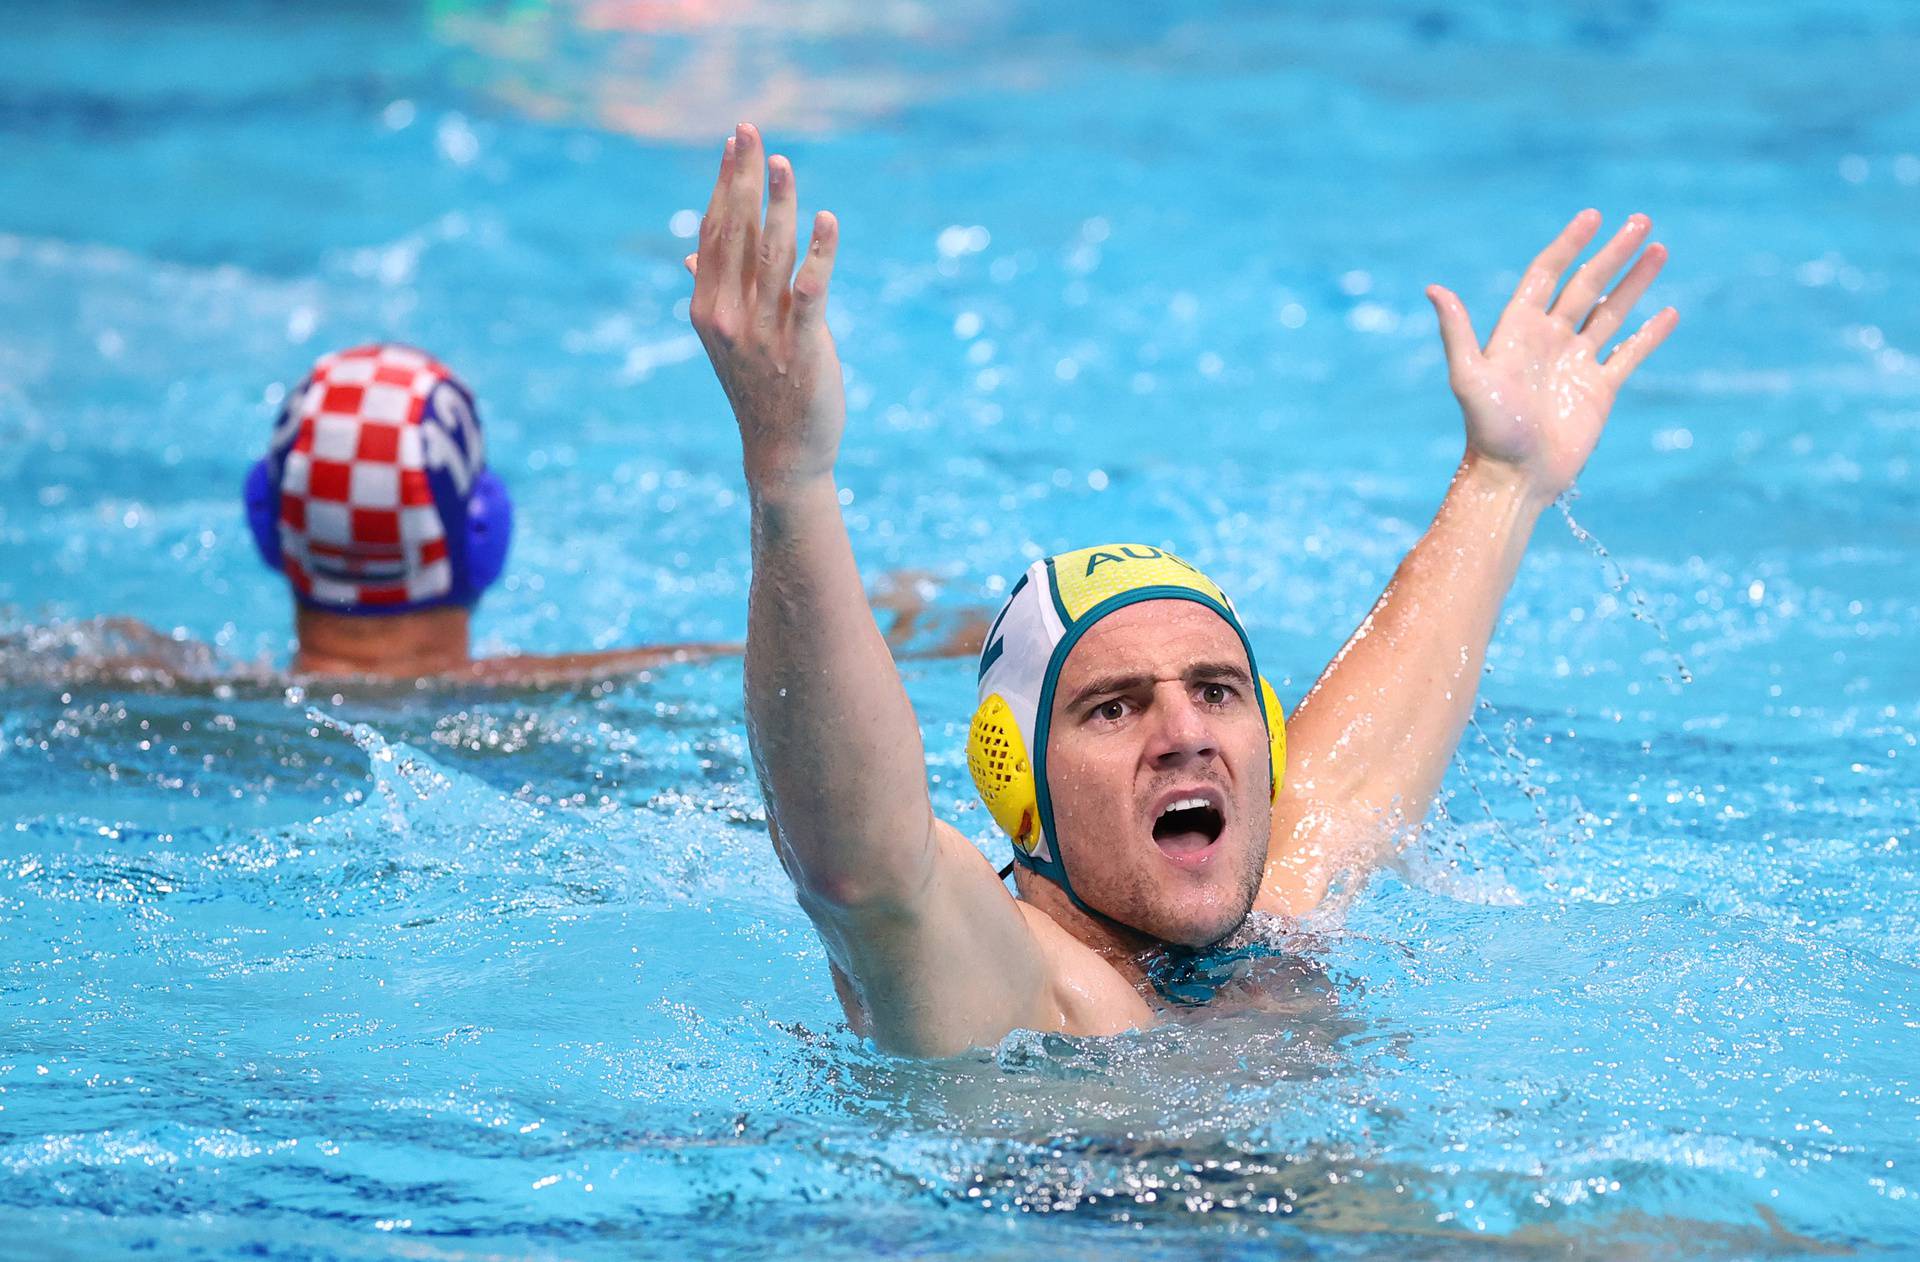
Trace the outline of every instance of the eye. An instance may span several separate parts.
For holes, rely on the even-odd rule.
[[[1234,696],[1233,690],[1226,684],[1215,682],[1203,684],[1200,689],[1200,694],[1203,704],[1210,706],[1223,706]]]
[[[1113,699],[1102,703],[1094,708],[1093,717],[1110,722],[1115,722],[1124,717],[1126,710],[1125,702],[1120,699]]]

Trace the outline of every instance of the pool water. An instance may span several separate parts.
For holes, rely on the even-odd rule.
[[[1919,11],[1904,3],[1356,3],[1307,12],[1242,2],[1089,10],[1011,2],[452,4],[42,6],[0,42],[0,1257],[491,1258],[993,1256],[1760,1256],[1920,1250],[1920,480]],[[1486,329],[1526,258],[1581,205],[1651,214],[1674,259],[1647,306],[1678,305],[1681,328],[1629,387],[1567,518],[1545,517],[1491,654],[1480,707],[1430,834],[1311,923],[1275,927],[1282,1014],[1220,1013],[1109,1041],[1013,1035],[997,1050],[928,1065],[881,1056],[846,1032],[815,940],[769,850],[741,724],[738,662],[695,664],[600,688],[333,695],[219,678],[289,653],[287,596],[251,555],[237,493],[284,389],[325,349],[381,337],[427,346],[472,383],[521,516],[509,577],[479,609],[480,648],[540,652],[742,635],[748,567],[737,436],[685,318],[687,242],[729,127],[756,119],[844,226],[834,317],[849,375],[847,520],[867,574],[918,573],[948,614],[990,607],[1033,556],[1109,536],[1172,544],[1232,590],[1284,699],[1297,701],[1419,534],[1460,451],[1425,283],[1456,287]],[[1004,858],[963,772],[970,665],[936,660],[907,666],[941,812]],[[77,683],[71,665],[121,644],[120,616],[161,627],[184,687]]]

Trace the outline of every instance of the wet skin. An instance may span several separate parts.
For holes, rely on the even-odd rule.
[[[753,571],[746,664],[748,726],[776,852],[828,950],[839,995],[855,1028],[895,1052],[936,1056],[994,1043],[1015,1027],[1101,1035],[1154,1021],[1143,995],[1142,953],[1217,940],[1253,910],[1299,916],[1315,910],[1338,875],[1366,872],[1399,833],[1423,819],[1473,704],[1487,643],[1539,512],[1566,488],[1594,448],[1619,388],[1675,326],[1671,308],[1606,350],[1665,259],[1638,215],[1559,287],[1600,226],[1598,212],[1582,211],[1531,264],[1487,343],[1480,344],[1457,296],[1430,288],[1467,440],[1459,469],[1431,525],[1359,628],[1288,720],[1288,779],[1265,819],[1265,741],[1256,706],[1229,703],[1198,670],[1223,666],[1221,635],[1168,621],[1115,622],[1080,665],[1106,672],[1101,645],[1130,660],[1132,698],[1054,713],[1047,780],[1055,793],[1055,840],[1086,903],[1133,919],[1146,933],[1082,912],[1059,885],[1023,867],[1015,900],[969,838],[933,815],[923,742],[897,671],[867,609],[834,475],[845,418],[841,364],[823,313],[840,237],[834,216],[819,211],[802,252],[793,168],[744,123],[727,142],[695,255],[690,316],[735,416],[752,510]],[[1155,836],[1157,814],[1172,805],[1184,817]]]

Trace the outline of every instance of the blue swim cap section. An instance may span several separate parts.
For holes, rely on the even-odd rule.
[[[463,382],[449,377],[441,388],[429,395],[421,420],[422,427],[445,436],[441,441],[428,434],[428,480],[447,534],[453,573],[453,588],[445,597],[413,606],[472,605],[502,574],[511,540],[513,508],[504,482],[487,466],[476,401]],[[446,455],[437,460],[432,457],[438,441],[447,443]]]

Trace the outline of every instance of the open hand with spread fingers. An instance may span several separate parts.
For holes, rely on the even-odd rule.
[[[684,261],[696,280],[689,314],[739,423],[748,482],[751,487],[791,486],[831,474],[845,422],[844,393],[839,360],[825,321],[827,293],[838,241],[836,218],[824,210],[815,215],[807,254],[796,275],[796,186],[791,164],[782,156],[766,157],[757,129],[743,122],[726,144],[721,167],[701,229],[698,252]]]
[[[1645,215],[1634,215],[1554,296],[1564,273],[1597,232],[1602,218],[1596,210],[1582,210],[1530,265],[1483,350],[1459,296],[1436,284],[1426,291],[1438,314],[1452,388],[1465,414],[1469,459],[1510,468],[1528,494],[1544,503],[1568,489],[1596,445],[1620,386],[1674,328],[1679,316],[1671,306],[1660,311],[1606,355],[1603,351],[1666,262],[1666,247],[1656,243],[1644,246],[1651,224]],[[1630,259],[1635,259],[1618,285],[1603,297],[1602,290]]]

